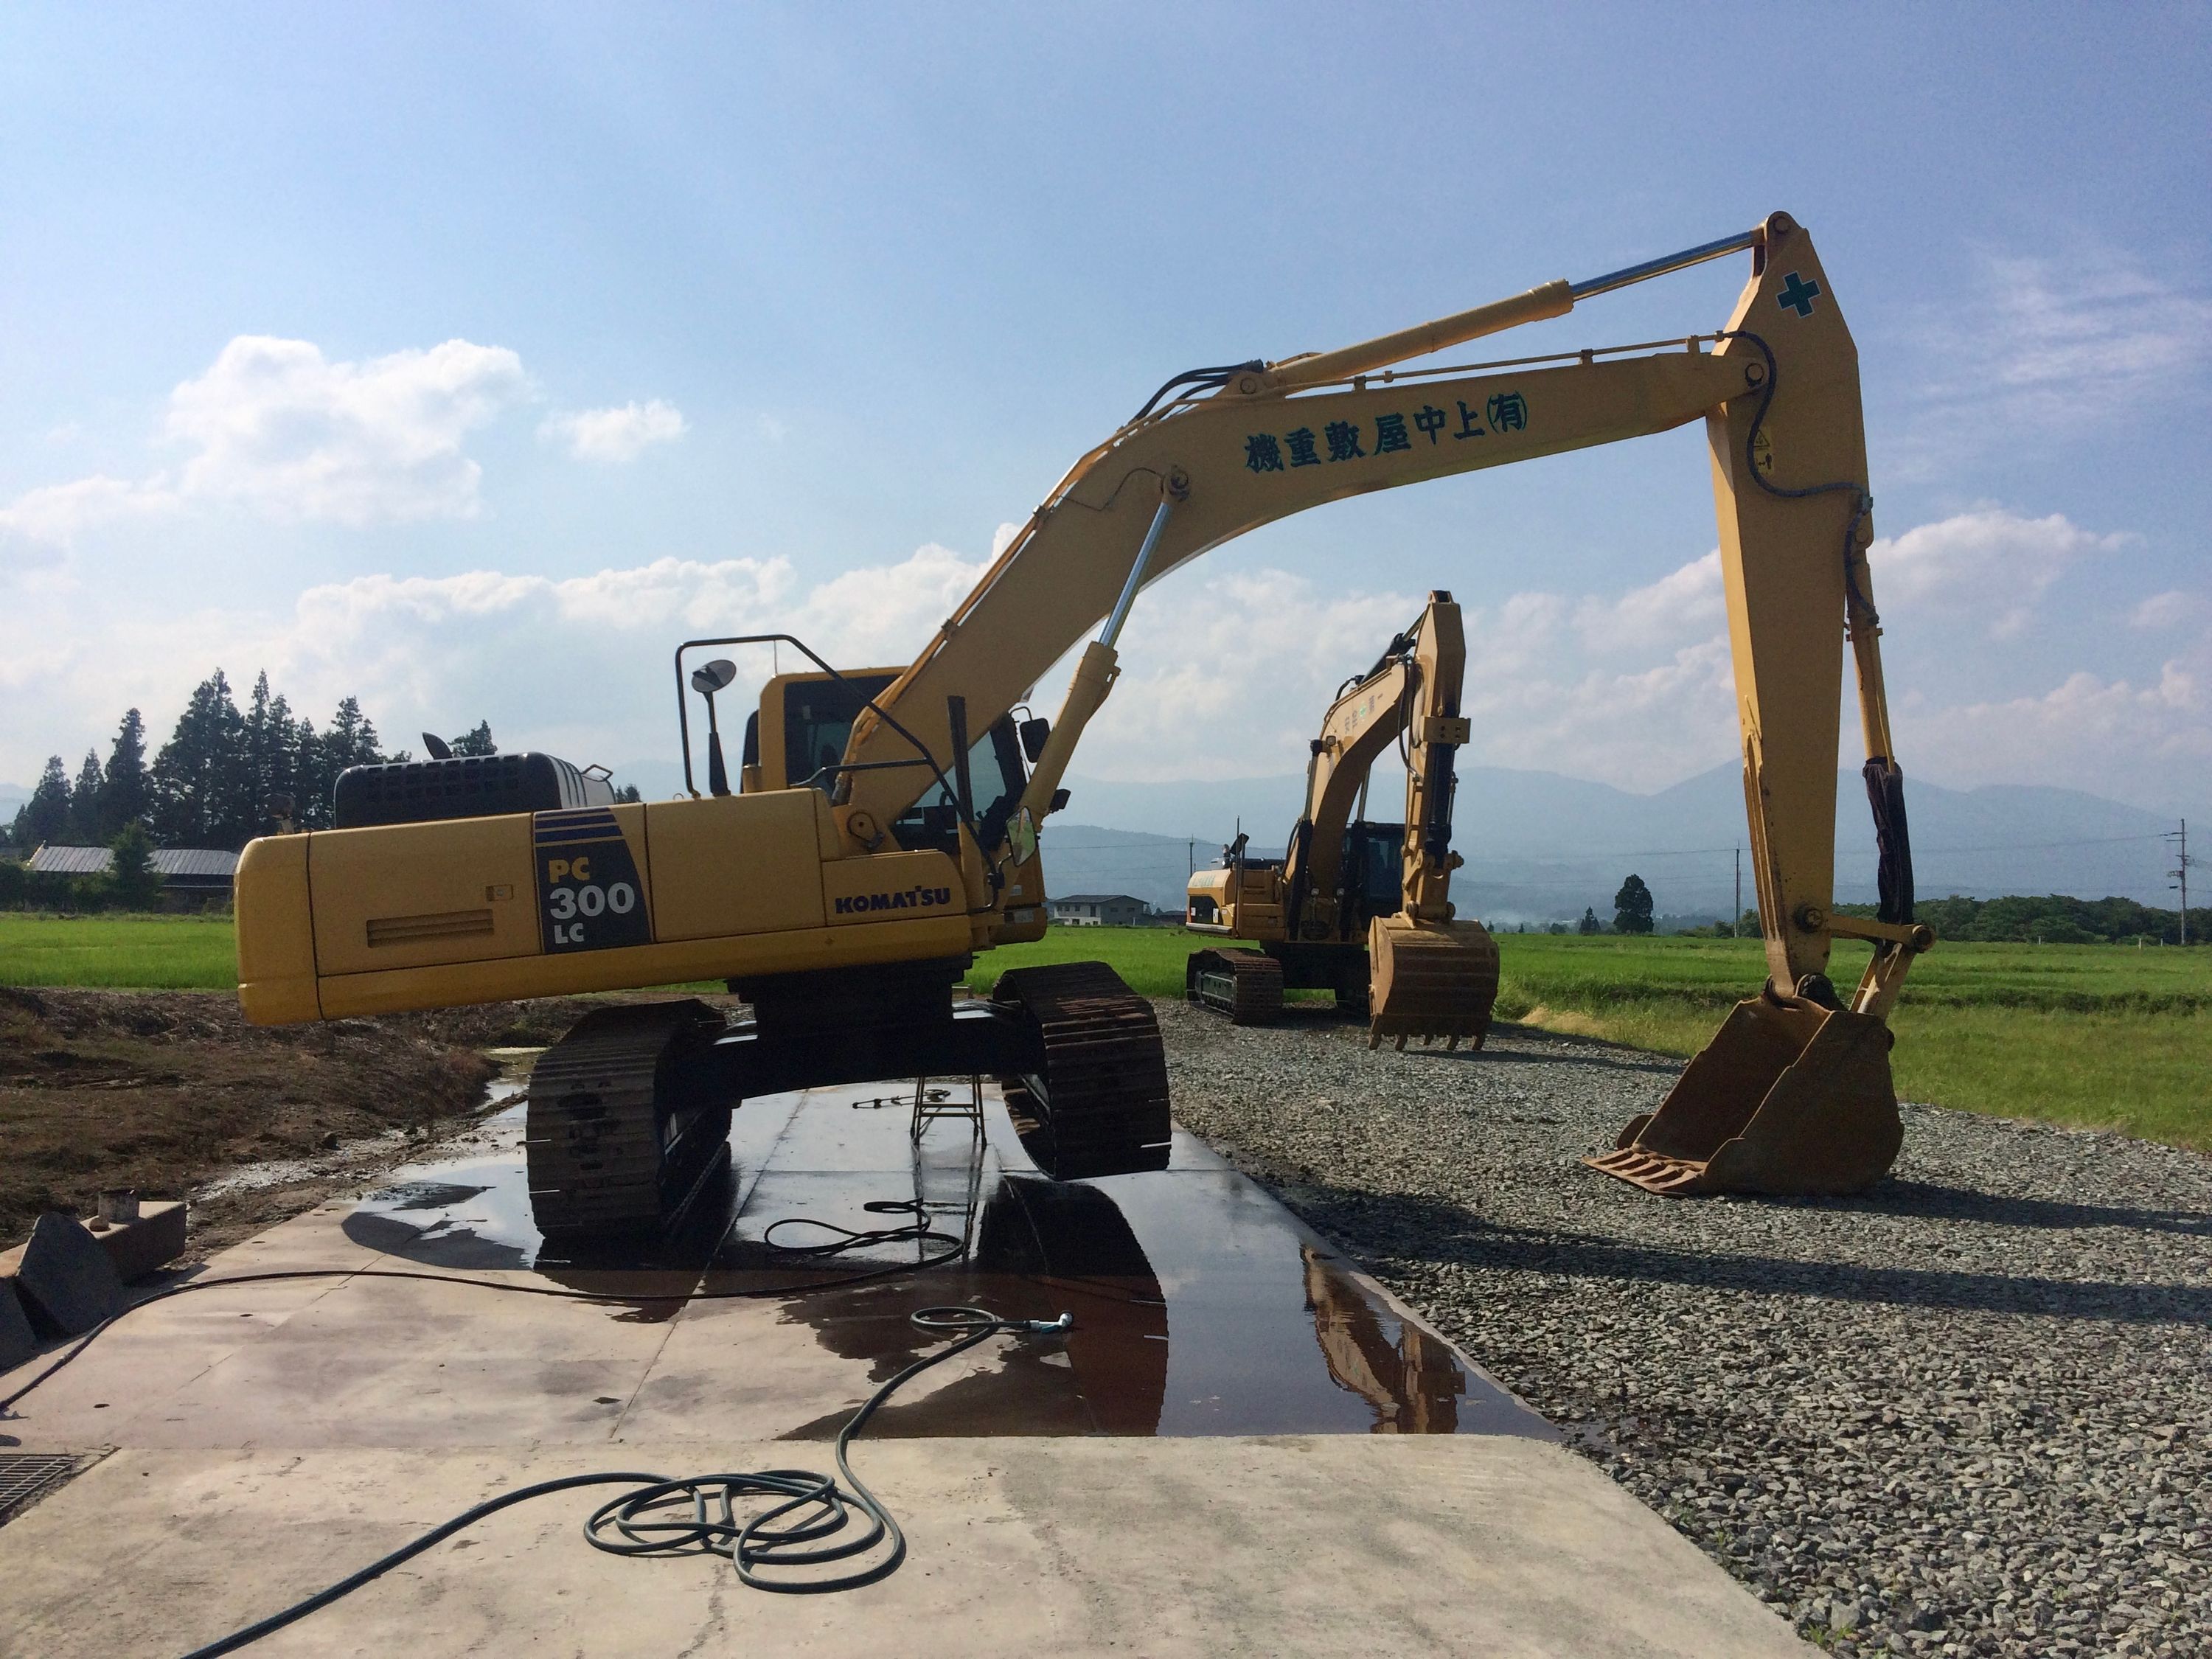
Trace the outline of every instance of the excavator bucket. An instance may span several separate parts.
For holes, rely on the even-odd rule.
[[[1421,922],[1402,914],[1373,920],[1370,927],[1370,1048],[1391,1036],[1401,1050],[1410,1036],[1429,1042],[1442,1039],[1453,1049],[1465,1038],[1480,1049],[1489,1028],[1498,986],[1498,951],[1495,940],[1478,922]]]
[[[1738,1004],[1712,1041],[1690,1063],[1656,1112],[1632,1119],[1610,1153],[1584,1159],[1590,1166],[1660,1194],[1725,1193],[1806,1195],[1844,1194],[1864,1188],[1891,1168],[1903,1135],[1889,1065],[1892,1035],[1881,1018],[1827,1007],[1807,999],[1766,994]]]

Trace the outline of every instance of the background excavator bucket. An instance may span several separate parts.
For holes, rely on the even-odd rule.
[[[1738,1004],[1711,1042],[1692,1060],[1656,1112],[1631,1120],[1613,1152],[1584,1160],[1594,1168],[1662,1194],[1738,1193],[1788,1195],[1838,1194],[1862,1189],[1888,1170],[1901,1145],[1902,1129],[1889,1066],[1890,1030],[1880,1018],[1826,1007],[1803,998],[1764,995]]]
[[[1370,928],[1370,1048],[1391,1036],[1401,1050],[1408,1036],[1444,1041],[1454,1048],[1465,1038],[1479,1049],[1489,1029],[1498,985],[1498,950],[1494,939],[1478,922],[1421,922],[1403,915],[1373,920]]]

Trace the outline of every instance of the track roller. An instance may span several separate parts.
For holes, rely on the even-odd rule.
[[[1165,1169],[1171,1132],[1164,1054],[1154,1011],[1105,963],[1079,963],[1009,969],[1000,977],[990,1000],[1019,1030],[1036,1069],[999,1079],[1025,1149],[1045,1173],[1058,1181]]]
[[[722,1014],[702,1001],[690,1001],[609,1006],[589,1014],[540,1057],[531,1076],[525,1138],[528,1181],[536,1224],[548,1237],[609,1235],[659,1229],[678,1218],[728,1139],[730,1105],[699,1103],[683,1087],[683,1057],[724,1030]]]
[[[1391,1036],[1401,1051],[1408,1036],[1444,1041],[1449,1049],[1468,1038],[1478,1050],[1486,1036],[1498,988],[1499,957],[1496,941],[1478,922],[1420,922],[1403,915],[1373,921],[1368,939],[1370,964],[1370,1048]]]
[[[1235,1025],[1271,1024],[1280,1018],[1285,1004],[1282,963],[1264,952],[1248,949],[1212,948],[1191,953],[1186,962],[1187,999],[1193,1004],[1227,1014]]]

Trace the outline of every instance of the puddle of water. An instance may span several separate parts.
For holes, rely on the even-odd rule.
[[[395,1129],[342,1143],[339,1146],[313,1156],[267,1160],[242,1165],[210,1180],[187,1194],[193,1203],[316,1179],[343,1178],[352,1174],[368,1174],[410,1143],[407,1131]],[[480,1114],[495,1114],[519,1100],[526,1085],[526,1077],[503,1076],[489,1082]]]
[[[349,1237],[392,1255],[452,1270],[530,1269],[562,1284],[614,1297],[778,1287],[928,1261],[947,1251],[945,1242],[878,1237],[826,1259],[798,1256],[773,1245],[830,1239],[828,1228],[777,1226],[799,1218],[864,1233],[911,1227],[918,1212],[934,1232],[966,1243],[964,1259],[921,1273],[789,1297],[779,1320],[878,1381],[939,1344],[907,1322],[921,1306],[976,1301],[1011,1317],[1076,1316],[1066,1339],[1008,1345],[990,1365],[885,1407],[871,1434],[1511,1433],[1556,1438],[1550,1427],[1459,1359],[1449,1345],[1376,1296],[1287,1211],[1196,1140],[1178,1131],[1168,1170],[1085,1182],[1054,1183],[1034,1170],[997,1099],[987,1101],[982,1127],[942,1120],[911,1142],[908,1111],[854,1109],[890,1091],[878,1084],[749,1101],[735,1113],[727,1170],[719,1170],[676,1235],[563,1254],[549,1247],[532,1220],[520,1144],[525,1109],[519,1103],[485,1123],[483,1151],[400,1170],[344,1218]],[[619,1317],[654,1322],[682,1316],[683,1303],[636,1303]],[[833,1435],[849,1409],[842,1403],[793,1436]]]

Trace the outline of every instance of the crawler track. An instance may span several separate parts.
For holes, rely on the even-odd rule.
[[[525,1140],[532,1206],[538,1226],[548,1237],[610,1234],[656,1228],[678,1213],[729,1133],[729,1106],[687,1106],[672,1096],[671,1059],[723,1029],[721,1016],[703,1002],[688,1001],[614,1007],[593,1011],[541,1057],[532,1074]]]
[[[1027,1032],[1040,1069],[1000,1079],[1025,1149],[1048,1175],[1061,1181],[1163,1169],[1168,1163],[1171,1127],[1164,1050],[1154,1010],[1103,963],[1071,963],[1012,969],[1001,976],[991,999]]]
[[[1261,951],[1244,949],[1209,949],[1192,953],[1187,962],[1187,999],[1194,1004],[1227,1015],[1235,1025],[1271,1024],[1281,1018],[1284,1004],[1285,977],[1281,963]]]

